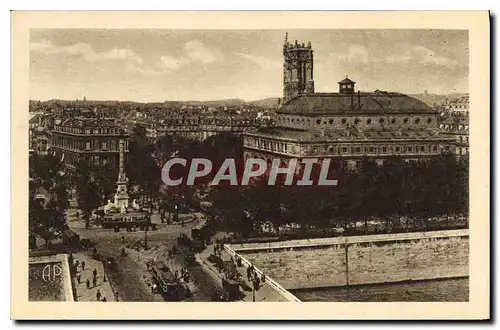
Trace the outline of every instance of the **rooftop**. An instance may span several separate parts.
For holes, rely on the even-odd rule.
[[[353,83],[355,82],[351,80],[347,77],[345,78],[341,81],[340,80],[339,84],[349,83]]]
[[[111,127],[115,128],[119,126],[115,124],[115,122],[109,119],[103,118],[90,118],[80,117],[76,117],[74,118],[70,118],[61,123],[61,126],[74,127],[80,127],[91,128],[95,127],[99,128],[106,127]]]
[[[287,114],[303,114],[314,115],[329,114],[366,113],[370,114],[385,113],[435,113],[435,111],[422,101],[416,99],[403,94],[390,92],[376,91],[372,93],[360,92],[352,94],[336,93],[317,93],[300,95],[292,99],[283,105],[278,111],[278,113]]]

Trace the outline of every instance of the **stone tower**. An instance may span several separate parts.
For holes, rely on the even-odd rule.
[[[313,52],[310,40],[306,45],[305,43],[299,44],[296,39],[293,44],[288,41],[288,33],[286,33],[283,49],[284,61],[284,79],[283,104],[287,102],[291,99],[301,94],[308,93],[314,93],[313,66]]]

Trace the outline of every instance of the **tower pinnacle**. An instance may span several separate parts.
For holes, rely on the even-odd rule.
[[[290,44],[288,41],[288,32],[285,35],[285,43],[283,51],[284,59],[284,74],[283,79],[284,83],[283,98],[283,102],[285,103],[289,100],[301,94],[308,93],[314,93],[313,62],[313,51],[309,41],[306,46],[305,42],[299,44],[298,40],[294,40],[294,44]]]

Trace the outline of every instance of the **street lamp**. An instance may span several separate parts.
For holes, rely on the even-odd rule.
[[[147,244],[147,231],[148,233],[149,224],[147,224],[145,228],[145,250],[146,250],[148,249]]]
[[[104,267],[103,282],[107,282],[107,277],[106,279],[107,271],[107,267],[110,262],[109,261],[108,259],[106,262],[105,260]]]

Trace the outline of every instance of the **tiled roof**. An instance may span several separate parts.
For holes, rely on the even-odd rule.
[[[281,107],[277,113],[294,114],[307,114],[311,115],[320,114],[363,113],[407,113],[434,112],[434,110],[421,101],[403,94],[397,93],[382,92],[368,93],[362,93],[349,94],[341,93],[322,93],[306,94],[300,95],[292,99]]]
[[[74,118],[70,118],[65,121],[61,124],[61,126],[72,127],[90,127],[88,128],[95,127],[118,127],[118,125],[116,124],[111,120],[103,118],[88,118],[76,117]]]

